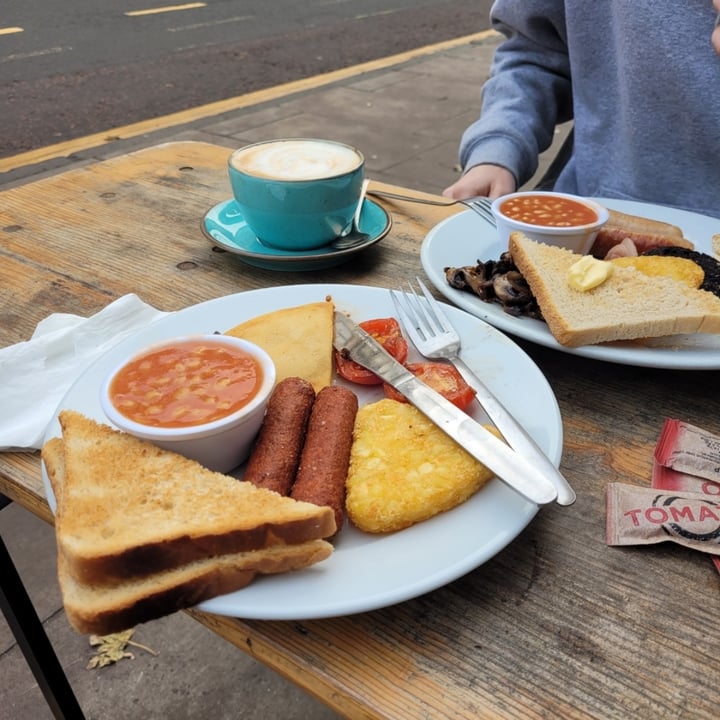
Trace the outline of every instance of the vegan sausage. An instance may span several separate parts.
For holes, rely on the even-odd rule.
[[[282,495],[289,494],[298,467],[309,418],[315,398],[315,392],[310,382],[298,377],[289,377],[277,384],[269,400],[264,419],[254,447],[249,458],[243,478],[257,486],[272,490]]]
[[[306,436],[296,477],[290,494],[292,498],[331,508],[335,514],[337,532],[342,528],[345,515],[345,486],[349,465],[355,418],[358,408],[358,399],[354,392],[342,386],[327,386],[319,391],[315,400],[308,424]]]
[[[590,252],[595,258],[606,259],[611,250],[627,239],[631,241],[636,252],[618,251],[615,256],[641,254],[650,248],[670,246],[693,248],[692,242],[684,238],[682,229],[677,226],[665,222],[609,210],[609,218],[606,224],[599,231]]]

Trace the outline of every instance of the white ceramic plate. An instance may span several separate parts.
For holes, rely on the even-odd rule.
[[[282,575],[259,577],[246,589],[202,603],[201,609],[222,615],[258,619],[307,619],[344,615],[376,609],[415,597],[446,584],[481,565],[518,536],[536,514],[538,507],[495,478],[462,506],[403,531],[392,534],[374,536],[358,531],[348,523],[334,541],[335,551],[328,560],[306,570]],[[370,287],[319,284],[257,290],[215,299],[166,316],[107,353],[72,387],[57,409],[72,408],[105,423],[98,399],[101,382],[107,371],[128,353],[165,338],[188,333],[222,331],[258,314],[333,297],[337,308],[347,312],[357,321],[394,314],[388,291]],[[562,452],[562,425],[557,402],[549,385],[533,361],[511,340],[484,322],[449,306],[450,317],[463,338],[465,359],[516,416],[557,466]],[[353,385],[362,404],[381,398],[381,390]],[[56,417],[48,429],[47,438],[61,434]],[[56,506],[43,468],[43,475],[51,507]],[[483,421],[485,415],[477,409],[474,416]]]
[[[425,238],[421,248],[421,260],[424,271],[436,289],[455,305],[505,331],[527,340],[568,353],[616,363],[661,368],[688,369],[720,369],[720,336],[705,334],[679,335],[640,342],[631,342],[566,348],[557,343],[544,322],[528,318],[518,318],[505,313],[498,304],[486,303],[473,294],[450,287],[445,279],[444,268],[474,265],[479,260],[497,259],[508,248],[498,240],[496,230],[470,210],[453,216],[435,226]],[[596,199],[609,208],[678,225],[698,251],[712,254],[711,239],[713,234],[720,233],[720,220],[684,211],[637,202]]]

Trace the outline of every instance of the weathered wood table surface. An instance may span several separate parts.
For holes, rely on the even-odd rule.
[[[612,481],[649,486],[653,449],[665,417],[676,417],[720,433],[720,373],[658,370],[603,363],[520,342],[548,378],[561,406],[565,437],[562,470],[578,493],[573,507],[546,506],[508,548],[462,579],[409,602],[354,616],[304,622],[248,621],[190,611],[191,616],[349,718],[469,718],[717,718],[720,706],[720,630],[720,577],[707,556],[669,544],[640,548],[610,548],[605,545],[605,488]],[[130,291],[162,310],[175,310],[215,297],[257,288],[309,282],[330,282],[395,287],[400,279],[422,274],[418,248],[428,229],[455,210],[383,200],[395,223],[387,237],[343,266],[308,274],[256,270],[214,247],[200,231],[201,218],[210,207],[230,196],[225,167],[227,148],[190,142],[167,144],[50,176],[0,193],[0,245],[1,347],[27,339],[41,319],[56,311],[89,315]],[[51,523],[52,516],[44,497],[38,453],[0,453],[0,491]]]

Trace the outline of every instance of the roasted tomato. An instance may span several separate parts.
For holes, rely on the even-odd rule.
[[[420,362],[418,363],[411,363],[406,366],[412,373],[459,408],[464,410],[472,401],[476,394],[474,389],[469,386],[454,366],[449,364],[436,362]],[[404,396],[385,382],[383,386],[386,397],[406,403]]]
[[[401,363],[406,362],[408,351],[408,345],[402,334],[398,321],[394,317],[369,320],[359,323],[361,327],[378,341],[388,353]],[[351,382],[367,385],[378,385],[383,382],[377,375],[342,354],[342,351],[336,351],[335,356],[337,372],[343,378]]]

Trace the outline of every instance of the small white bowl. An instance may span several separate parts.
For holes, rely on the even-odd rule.
[[[519,231],[536,241],[569,249],[578,254],[585,254],[589,252],[599,231],[609,218],[608,210],[590,199],[569,194],[543,191],[526,191],[513,193],[497,198],[491,205],[496,220],[499,237],[507,246],[511,232]],[[558,218],[552,222],[569,224],[543,224],[544,213],[550,213],[547,217],[552,218],[553,206],[567,203],[571,207],[575,205],[581,206],[587,217],[577,222],[569,218]],[[507,207],[508,203],[526,205],[533,218],[532,223],[509,215]]]
[[[100,389],[100,403],[107,418],[121,430],[197,461],[209,469],[225,473],[240,465],[248,457],[254,440],[261,426],[268,401],[276,381],[275,365],[269,355],[257,345],[241,339],[223,335],[208,335],[190,335],[166,340],[145,348],[117,364],[107,376]],[[210,421],[176,427],[166,427],[147,424],[130,418],[118,409],[112,400],[112,384],[118,372],[131,362],[156,351],[175,346],[191,344],[198,341],[248,354],[255,360],[260,369],[261,381],[255,392],[244,405],[232,413]]]

